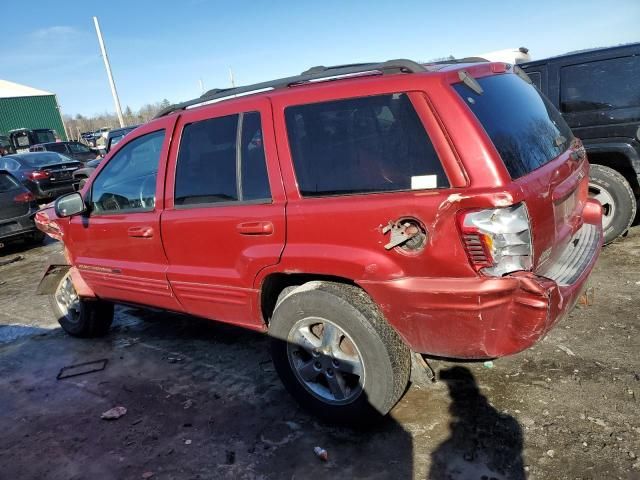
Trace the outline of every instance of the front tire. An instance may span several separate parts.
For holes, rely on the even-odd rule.
[[[411,366],[410,351],[386,320],[370,297],[362,290],[354,286],[314,280],[287,292],[279,299],[269,326],[269,333],[272,338],[271,353],[276,370],[288,391],[300,404],[325,421],[340,424],[364,424],[386,415],[402,396],[408,384]]]
[[[636,199],[629,183],[619,172],[611,168],[596,164],[591,164],[590,170],[589,196],[599,201],[603,208],[603,220],[604,244],[610,243],[623,234],[629,229],[636,215]]]
[[[55,317],[65,331],[72,336],[86,338],[103,336],[108,332],[113,320],[114,312],[114,305],[104,301],[84,299],[78,296],[71,280],[71,276],[68,272],[61,280],[53,294],[49,296],[50,304]]]

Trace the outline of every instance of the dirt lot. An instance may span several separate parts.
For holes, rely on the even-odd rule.
[[[580,306],[540,343],[529,351],[488,364],[455,364],[432,361],[441,381],[412,386],[385,423],[363,432],[321,425],[299,408],[280,385],[268,357],[266,338],[257,334],[201,320],[120,306],[111,335],[101,340],[79,340],[66,336],[51,319],[46,298],[32,293],[49,254],[60,248],[55,242],[30,250],[0,251],[0,262],[24,254],[24,259],[0,268],[0,479],[72,479],[345,478],[517,479],[640,478],[640,344],[640,227],[629,238],[606,249],[592,278],[593,306]],[[62,366],[108,358],[105,370],[64,380],[55,380]],[[116,421],[101,420],[101,413],[117,405],[126,406],[128,413]],[[316,445],[328,450],[329,462],[321,462],[312,452]]]

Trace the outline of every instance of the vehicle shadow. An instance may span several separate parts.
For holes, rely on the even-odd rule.
[[[6,257],[13,255],[18,255],[36,248],[49,245],[53,243],[57,243],[58,241],[46,236],[42,242],[37,242],[26,239],[18,239],[5,244],[0,249],[0,266],[7,264],[10,259]],[[0,244],[4,243],[0,239]]]
[[[515,418],[494,408],[480,391],[472,373],[467,367],[456,366],[440,371],[439,378],[447,384],[451,401],[449,411],[452,418],[450,424],[450,436],[433,451],[430,471],[427,478],[433,480],[480,479],[498,479],[521,480],[526,479],[522,458],[523,440],[522,429]]]

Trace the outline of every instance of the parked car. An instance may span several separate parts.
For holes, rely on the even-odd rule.
[[[513,354],[534,344],[572,309],[598,257],[602,240],[601,207],[587,196],[589,166],[583,148],[555,108],[535,89],[522,71],[504,62],[425,66],[404,59],[375,64],[312,68],[299,76],[226,90],[213,90],[199,98],[165,109],[157,118],[133,131],[106,157],[81,191],[62,197],[35,217],[40,229],[65,242],[67,257],[51,264],[38,290],[49,295],[56,318],[70,335],[95,336],[107,333],[113,317],[113,302],[132,303],[200,316],[268,333],[272,339],[272,356],[277,373],[293,396],[317,415],[334,422],[366,421],[390,410],[406,390],[410,372],[411,352],[463,359],[487,359]]]
[[[0,157],[0,170],[8,171],[22,182],[35,196],[39,200],[49,200],[54,199],[63,194],[74,191],[72,173],[81,167],[82,163],[54,152],[30,152]]]
[[[59,138],[55,130],[49,129],[31,129],[21,128],[9,131],[9,139],[14,152],[19,153],[23,153],[29,151],[30,146],[37,144],[59,141]]]
[[[0,135],[0,156],[3,156],[8,154],[15,153],[15,152],[11,143],[8,136],[2,135]]]
[[[45,236],[44,233],[37,229],[33,219],[34,215],[38,211],[38,207],[35,196],[14,177],[7,170],[0,170],[0,248],[1,248],[14,241],[23,239],[29,242],[37,243],[42,242]]]
[[[83,167],[76,170],[73,173],[74,186],[75,186],[77,190],[82,189],[87,180],[99,165],[103,158],[97,158],[86,163]]]
[[[603,207],[603,222],[605,243],[609,243],[625,233],[634,221],[640,196],[640,84],[640,43],[615,47],[589,50],[531,62],[521,65],[535,84],[561,112],[576,136],[582,140],[591,164],[589,189],[591,197],[599,200]]]
[[[139,126],[139,125],[130,126],[111,130],[106,134],[105,147],[105,153],[107,153],[125,137],[129,133]]]
[[[68,142],[59,142],[47,143],[35,145],[29,148],[29,152],[38,152],[49,151],[59,153],[65,156],[79,161],[84,163],[97,158],[100,157],[98,152],[76,141],[72,141]]]

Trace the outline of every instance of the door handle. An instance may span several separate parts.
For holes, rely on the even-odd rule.
[[[269,221],[257,221],[255,222],[245,222],[241,223],[236,226],[238,232],[244,235],[268,235],[272,234],[274,230],[273,223]]]
[[[137,227],[132,227],[128,228],[127,233],[129,237],[149,238],[153,237],[153,228],[149,226],[139,226]]]

